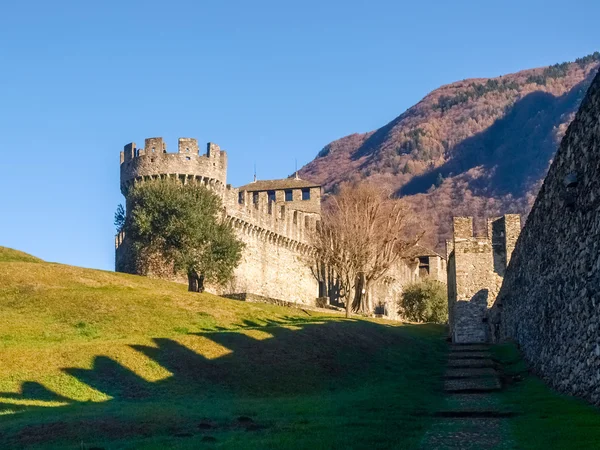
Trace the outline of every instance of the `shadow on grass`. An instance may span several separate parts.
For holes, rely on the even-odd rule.
[[[49,426],[47,414],[39,422],[34,417],[38,411],[51,409],[55,412],[52,418],[55,424],[63,415],[55,415],[60,411],[66,412],[82,403],[53,392],[36,382],[23,382],[20,394],[0,393],[4,399],[62,402],[63,406],[28,406],[0,403],[0,409],[11,409],[22,417],[29,417],[25,430],[15,428],[14,438],[22,445],[34,445],[57,439],[76,439],[83,427],[92,427],[94,435],[114,439],[115,431],[102,417],[107,405],[115,403],[125,407],[142,408],[148,404],[159,404],[167,409],[180,407],[187,400],[200,404],[215,398],[273,398],[277,396],[328,395],[340,389],[346,390],[369,383],[410,382],[417,383],[424,374],[407,371],[411,359],[418,358],[423,368],[441,366],[440,353],[431,343],[441,341],[439,329],[435,327],[396,327],[358,320],[329,320],[319,323],[291,317],[284,322],[268,321],[266,326],[250,321],[242,323],[239,330],[189,334],[185,345],[172,338],[153,338],[153,345],[130,345],[134,349],[173,374],[159,381],[147,381],[117,361],[105,356],[95,356],[91,369],[65,368],[61,371],[112,398],[105,403],[86,403],[86,410],[98,408],[98,415],[93,423],[76,421],[67,426]],[[207,358],[186,345],[197,337],[199,346],[216,344],[226,350],[219,357]],[[136,418],[126,417],[132,424],[131,432],[136,429]],[[254,330],[262,330],[263,336],[253,336]],[[146,427],[139,434],[150,433]]]

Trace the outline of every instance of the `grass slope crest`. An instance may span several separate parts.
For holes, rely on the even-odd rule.
[[[22,262],[35,263],[44,262],[38,258],[23,252],[9,248],[0,246],[0,262]]]

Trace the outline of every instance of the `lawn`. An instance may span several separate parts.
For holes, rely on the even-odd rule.
[[[509,343],[492,347],[495,357],[502,365],[506,382],[506,387],[499,396],[500,400],[505,406],[516,414],[511,420],[513,434],[519,449],[558,449],[565,450],[596,449],[600,448],[600,409],[592,406],[579,399],[555,392],[537,377],[529,372],[515,345]]]
[[[189,294],[183,285],[133,276],[47,263],[22,253],[0,248],[0,448],[162,448],[416,448],[439,405],[446,350],[443,327],[407,325],[381,321],[344,319],[339,315],[230,300],[207,294]]]

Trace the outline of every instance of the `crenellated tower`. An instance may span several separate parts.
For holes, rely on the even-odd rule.
[[[167,146],[161,137],[145,139],[145,148],[137,148],[135,143],[130,143],[126,145],[120,155],[120,175],[121,191],[125,197],[129,188],[135,182],[153,179],[166,178],[179,179],[183,182],[195,181],[218,190],[223,190],[226,184],[227,174],[227,153],[221,150],[217,144],[208,143],[206,154],[200,154],[197,140],[192,138],[179,138],[177,153],[167,153]]]
[[[521,230],[520,216],[516,214],[508,214],[501,217],[487,219],[487,236],[474,236],[473,217],[453,217],[453,240],[447,242],[449,319],[451,336],[455,343],[480,343],[489,341],[488,310],[493,304],[500,289],[505,272]]]

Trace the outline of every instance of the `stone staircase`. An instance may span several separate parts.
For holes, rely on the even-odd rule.
[[[438,419],[426,433],[421,444],[422,449],[450,450],[459,449],[464,450],[496,449],[500,450],[516,448],[510,433],[509,419],[513,414],[501,404],[498,394],[502,388],[500,377],[486,345],[474,344],[451,344],[448,362],[444,378],[444,389],[445,397],[443,407],[435,414]]]

